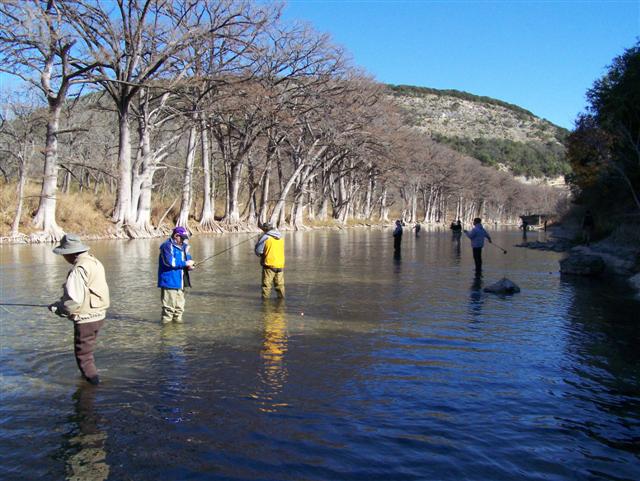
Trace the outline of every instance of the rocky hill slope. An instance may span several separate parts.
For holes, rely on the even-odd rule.
[[[482,97],[454,90],[440,90],[410,86],[388,86],[390,93],[404,112],[408,123],[429,134],[434,140],[447,144],[457,150],[477,158],[485,164],[511,171],[514,175],[537,178],[542,177],[551,178],[561,176],[569,172],[569,166],[565,159],[563,141],[568,131],[545,120],[518,106],[487,97]]]

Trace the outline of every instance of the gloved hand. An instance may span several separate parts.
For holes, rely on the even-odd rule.
[[[53,303],[48,306],[48,309],[55,314],[61,317],[68,317],[60,307],[58,303],[56,302],[57,303]]]

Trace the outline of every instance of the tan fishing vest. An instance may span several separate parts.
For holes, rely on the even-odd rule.
[[[82,267],[87,274],[88,282],[85,288],[85,294],[83,303],[77,312],[72,313],[81,318],[87,317],[91,317],[106,310],[110,305],[109,289],[106,280],[105,271],[103,265],[93,256],[89,254],[81,254],[77,259],[75,263],[75,267]]]

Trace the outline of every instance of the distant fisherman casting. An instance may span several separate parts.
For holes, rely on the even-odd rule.
[[[474,218],[473,222],[474,226],[471,231],[464,230],[464,232],[471,241],[473,252],[473,256],[475,264],[475,270],[478,275],[482,270],[482,249],[484,246],[484,241],[485,237],[491,244],[492,239],[482,225],[480,218]]]

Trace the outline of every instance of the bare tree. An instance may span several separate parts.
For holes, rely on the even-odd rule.
[[[196,11],[200,2],[193,0],[174,2],[167,0],[78,0],[78,8],[66,14],[83,40],[85,57],[99,65],[91,80],[102,86],[113,100],[118,114],[119,136],[119,147],[118,156],[119,174],[118,197],[112,218],[121,226],[135,225],[137,206],[132,205],[132,161],[131,128],[132,104],[142,88],[162,79],[170,71],[177,54],[183,50],[192,42],[197,42],[207,34],[207,30],[200,24]],[[221,3],[230,4],[231,0]]]
[[[0,156],[16,164],[18,178],[16,196],[16,205],[14,217],[11,226],[10,237],[19,237],[20,222],[22,215],[26,183],[33,160],[39,150],[36,140],[40,136],[46,124],[46,118],[39,114],[37,102],[27,95],[14,96],[7,104],[6,111],[0,114]]]
[[[76,38],[69,29],[62,11],[62,2],[58,0],[4,0],[0,6],[0,70],[18,77],[41,92],[48,105],[48,114],[44,155],[44,173],[40,201],[33,223],[36,227],[43,230],[45,237],[55,240],[61,237],[63,232],[56,222],[56,200],[58,173],[58,137],[60,133],[60,116],[63,105],[74,86],[83,81],[83,77],[97,67],[94,61],[83,62],[80,66],[76,61]],[[75,8],[75,0],[64,2],[67,12]]]

